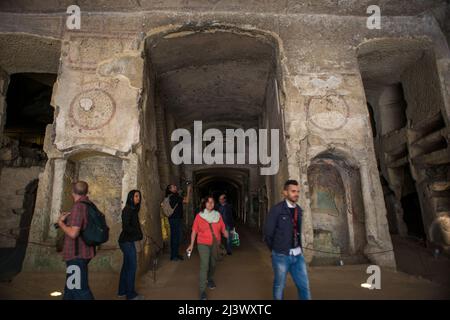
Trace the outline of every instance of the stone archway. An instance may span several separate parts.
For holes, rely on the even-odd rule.
[[[238,169],[250,170],[248,184],[244,188],[240,188],[238,205],[239,218],[246,222],[251,220],[258,226],[260,219],[259,212],[252,212],[252,196],[258,193],[260,183],[273,185],[267,192],[280,188],[280,177],[286,174],[287,168],[284,131],[284,117],[282,105],[284,97],[281,49],[278,38],[269,32],[230,25],[207,24],[162,27],[148,33],[145,42],[145,77],[141,139],[144,151],[141,163],[147,165],[142,167],[145,176],[157,174],[159,181],[159,189],[163,190],[168,183],[183,185],[186,180],[194,181],[198,170],[205,168],[200,164],[186,164],[175,166],[171,163],[171,147],[170,136],[174,129],[181,128],[192,131],[193,121],[199,120],[203,121],[203,128],[213,128],[224,132],[228,129],[242,128],[246,130],[252,128],[280,129],[280,153],[283,157],[279,172],[276,176],[264,177],[258,176],[258,165],[248,165],[244,164],[226,165],[215,164],[209,173],[213,182],[223,175],[222,171]],[[266,195],[272,204],[279,200],[279,196]],[[189,214],[194,208],[195,204],[190,204],[188,210]],[[149,163],[148,159],[156,160],[157,165]]]

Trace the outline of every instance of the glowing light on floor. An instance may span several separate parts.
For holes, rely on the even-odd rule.
[[[371,289],[372,285],[368,283],[362,283],[361,286],[362,287],[364,288]]]
[[[61,296],[63,294],[61,292],[57,291],[50,293],[50,296],[55,297]]]

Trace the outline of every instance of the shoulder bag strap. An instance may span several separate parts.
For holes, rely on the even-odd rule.
[[[213,240],[215,244],[218,244],[217,238],[216,237],[211,223],[209,223],[210,228],[213,238]]]

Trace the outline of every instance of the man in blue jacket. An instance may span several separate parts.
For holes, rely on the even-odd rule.
[[[306,265],[303,254],[301,239],[301,228],[302,210],[297,203],[299,196],[299,183],[295,180],[287,180],[284,185],[283,195],[285,199],[270,209],[264,228],[264,239],[269,248],[272,252],[272,264],[274,272],[273,294],[274,300],[282,300],[286,281],[287,273],[290,272],[298,291],[299,300],[307,300],[311,299]]]

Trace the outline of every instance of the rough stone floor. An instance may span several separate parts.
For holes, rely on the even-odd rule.
[[[432,282],[425,279],[386,269],[382,269],[381,280],[381,290],[370,290],[360,287],[361,283],[365,282],[368,276],[365,272],[367,265],[348,265],[342,266],[310,267],[309,271],[312,294],[313,299],[450,299],[450,288]],[[269,253],[258,236],[244,229],[240,229],[241,247],[235,250],[233,256],[227,257],[217,265],[216,279],[217,289],[208,292],[209,299],[271,299],[272,273]],[[161,258],[156,275],[156,282],[153,281],[153,273],[149,272],[137,281],[138,292],[144,295],[146,299],[198,299],[198,255],[195,251],[190,260],[179,262],[170,262],[166,254]],[[46,273],[33,274],[29,273],[21,273],[9,283],[0,283],[0,299],[61,299],[50,297],[49,293],[57,290],[62,291],[64,282],[64,274]],[[91,289],[97,299],[117,299],[116,294],[118,278],[118,274],[104,273],[90,273]],[[285,299],[296,299],[296,289],[289,276],[285,293]]]

